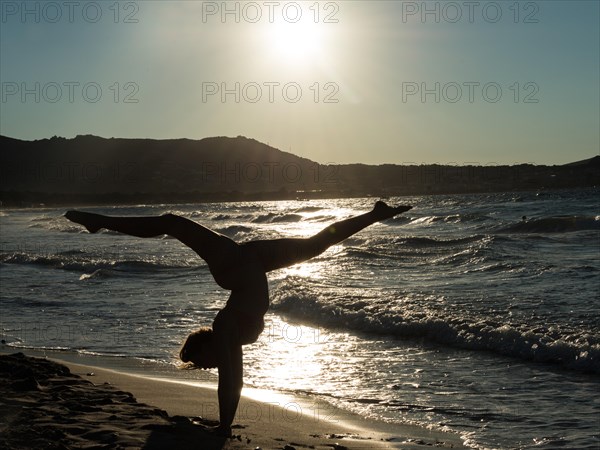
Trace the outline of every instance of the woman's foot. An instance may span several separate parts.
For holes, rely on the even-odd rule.
[[[379,220],[383,220],[391,218],[397,215],[412,209],[412,206],[408,205],[403,205],[396,207],[391,207],[382,201],[377,201],[374,206],[373,211]]]
[[[95,233],[102,228],[100,221],[100,216],[97,214],[77,211],[71,210],[66,213],[65,217],[71,221],[79,224],[84,226],[90,233]]]

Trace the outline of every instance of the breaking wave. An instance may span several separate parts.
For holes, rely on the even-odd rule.
[[[525,219],[520,222],[510,225],[499,230],[499,232],[512,233],[551,233],[572,232],[588,230],[600,230],[600,216],[561,216],[557,217],[553,217],[534,219]]]
[[[0,253],[0,263],[5,264],[13,264],[41,266],[72,271],[83,271],[93,273],[102,270],[109,270],[127,272],[155,272],[163,270],[180,269],[192,269],[194,266],[183,264],[180,262],[169,262],[162,259],[158,260],[124,260],[100,258],[86,258],[81,256],[78,251],[70,250],[56,254],[34,254],[23,252]]]
[[[492,320],[474,320],[458,315],[443,317],[437,315],[411,312],[409,309],[402,312],[388,308],[369,308],[369,303],[361,301],[347,302],[342,305],[305,288],[301,290],[284,283],[274,297],[273,308],[276,312],[313,325],[376,334],[392,335],[398,338],[409,339],[424,339],[430,343],[470,350],[489,351],[518,359],[557,364],[566,368],[580,371],[600,373],[600,337],[587,331],[571,330],[562,330],[555,326],[545,327],[502,323]]]
[[[296,214],[282,214],[269,213],[261,215],[256,217],[251,221],[254,223],[270,223],[291,222],[297,222],[303,219],[303,216]]]

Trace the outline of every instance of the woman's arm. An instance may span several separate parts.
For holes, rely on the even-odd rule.
[[[220,355],[218,369],[219,375],[218,392],[220,419],[220,424],[216,431],[220,434],[231,436],[231,428],[236,412],[241,394],[243,383],[243,355],[241,345],[231,345],[228,339],[220,344]]]

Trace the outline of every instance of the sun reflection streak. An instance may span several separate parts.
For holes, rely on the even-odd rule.
[[[247,375],[251,385],[261,388],[265,387],[306,392],[318,392],[321,386],[329,380],[327,373],[329,366],[326,360],[328,354],[329,334],[324,330],[304,325],[288,323],[272,315],[257,345],[248,351],[246,358],[247,368],[252,368]],[[269,360],[269,368],[265,370],[260,370],[261,365],[260,361]]]
[[[364,373],[369,373],[374,377],[387,378],[374,363],[372,355],[359,338],[347,333],[341,333],[321,328],[289,323],[273,315],[258,344],[249,349],[246,355],[247,372],[246,377],[249,385],[260,388],[252,391],[251,396],[257,400],[283,404],[286,398],[277,398],[277,392],[273,393],[272,388],[286,392],[303,393],[327,393],[329,401],[335,402],[344,399],[334,393],[343,392],[351,396],[353,392],[363,392]],[[401,363],[403,356],[395,354],[389,356]],[[264,366],[264,360],[269,360],[269,367]]]
[[[281,276],[285,277],[290,276],[305,278],[320,279],[324,278],[323,267],[321,263],[314,263],[307,263],[299,264],[283,269]]]
[[[281,214],[291,213],[300,216],[300,219],[294,223],[290,223],[284,222],[278,227],[281,232],[291,237],[309,237],[319,232],[327,226],[334,222],[344,219],[356,214],[355,210],[344,208],[329,208],[325,211],[318,209],[315,211],[303,211],[302,207],[298,208],[297,202],[281,202],[277,211]]]
[[[311,327],[281,323],[273,323],[269,332],[270,350],[273,354],[278,355],[270,373],[273,378],[279,380],[282,386],[289,386],[295,384],[298,380],[319,379],[323,373],[323,369],[318,357],[321,351],[319,343],[319,330]]]

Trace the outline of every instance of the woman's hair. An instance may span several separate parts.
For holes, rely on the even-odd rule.
[[[202,345],[211,342],[213,330],[209,327],[201,327],[188,336],[179,353],[180,360],[188,364],[180,367],[186,369],[192,369],[197,367],[190,361],[190,356],[199,351]]]

